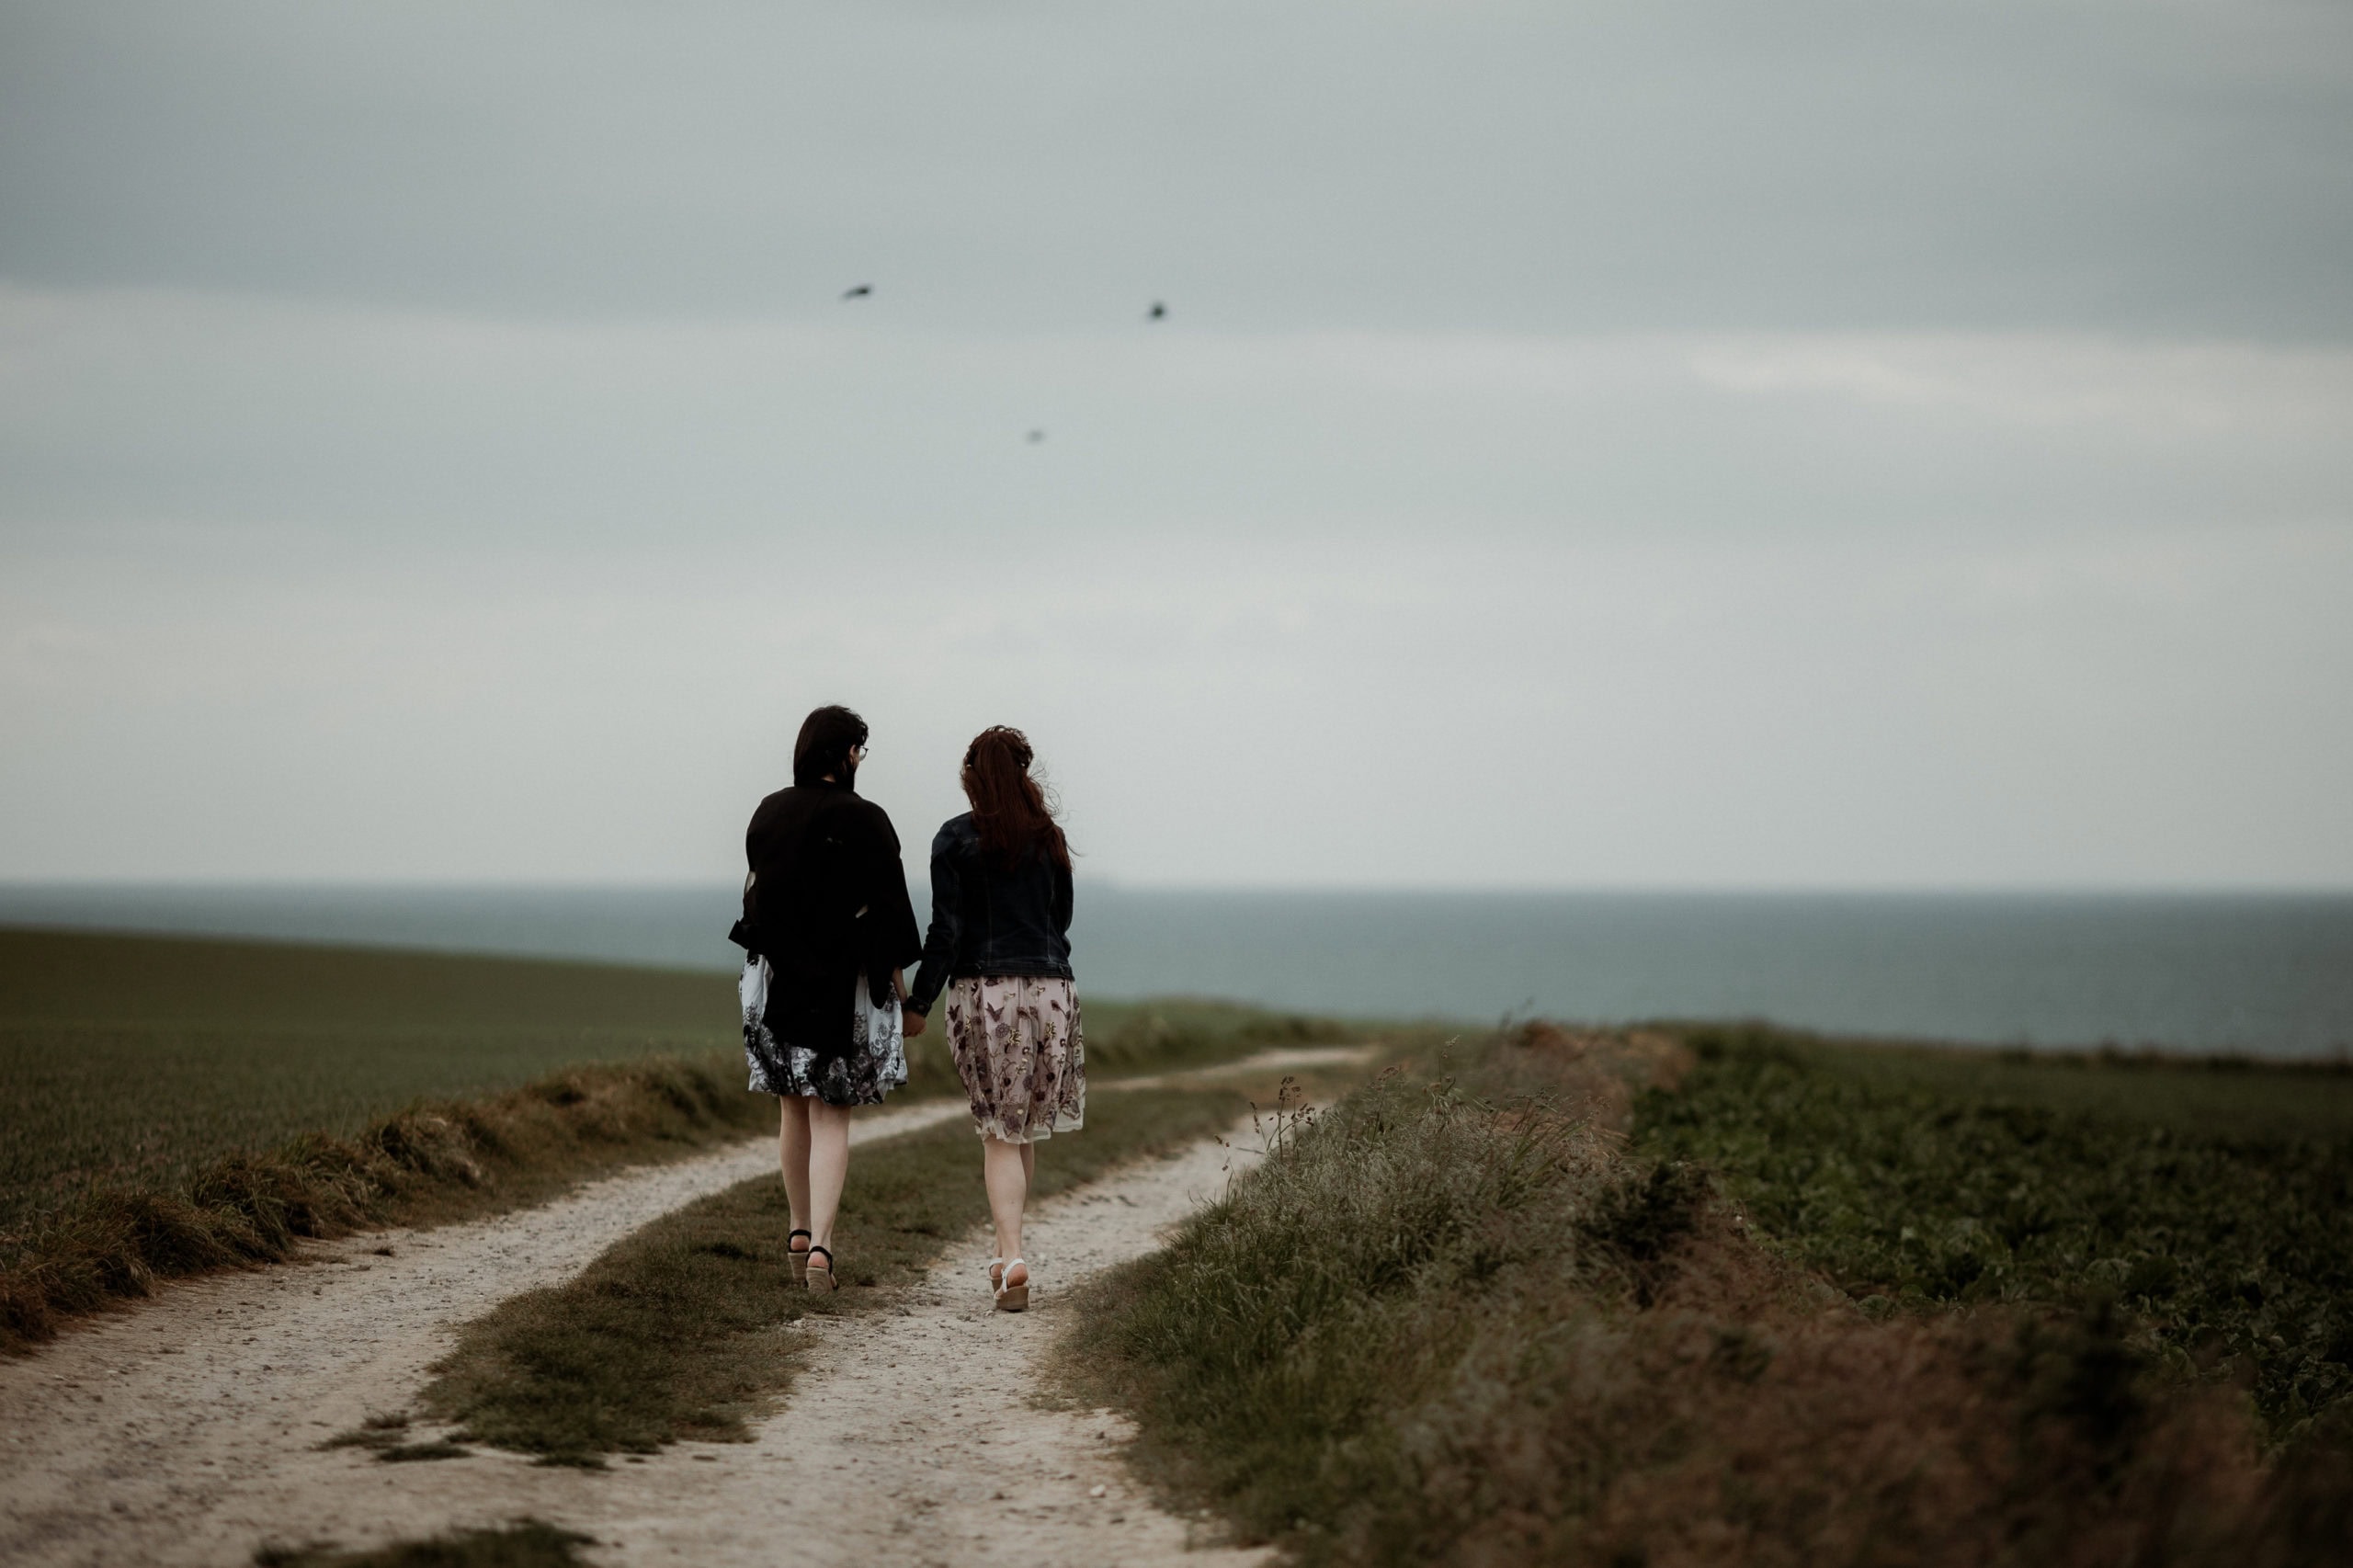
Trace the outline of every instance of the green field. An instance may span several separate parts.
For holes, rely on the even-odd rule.
[[[2325,1140],[2353,1135],[2353,1068],[2342,1062],[2263,1062],[2239,1057],[2173,1057],[2152,1053],[2037,1051],[1831,1040],[1774,1030],[1767,1037],[1798,1059],[1861,1084],[1980,1104],[1995,1102],[2165,1127],[2200,1137],[2312,1138]],[[1724,1030],[1695,1030],[1695,1035],[1731,1039]]]
[[[99,1184],[181,1184],[218,1159],[312,1132],[347,1134],[422,1097],[477,1095],[517,1086],[563,1067],[664,1053],[701,1055],[732,1047],[737,1037],[733,986],[724,975],[467,957],[199,939],[0,930],[0,1079],[11,1111],[0,1131],[0,1230]]]
[[[2282,1436],[2353,1394],[2353,1077],[2346,1069],[2103,1058],[1987,1059],[1955,1051],[1881,1050],[1749,1029],[1691,1031],[1701,1060],[1680,1089],[1644,1099],[1640,1146],[1653,1156],[1703,1165],[1770,1236],[1858,1300],[1920,1305],[2006,1301],[2078,1307],[2113,1298],[2143,1326],[2147,1345],[2188,1379],[2226,1365],[2250,1382],[2264,1417]]]

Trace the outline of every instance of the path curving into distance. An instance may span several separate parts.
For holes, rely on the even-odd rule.
[[[547,1468],[494,1449],[451,1461],[387,1464],[358,1449],[317,1447],[375,1413],[407,1410],[458,1328],[511,1295],[564,1280],[615,1241],[663,1213],[774,1168],[771,1137],[606,1178],[540,1208],[427,1231],[376,1231],[306,1248],[303,1263],[182,1283],[0,1368],[0,1561],[32,1568],[150,1563],[243,1568],[259,1545],[329,1540],[354,1547],[532,1516],[597,1538],[589,1557],[611,1564],[923,1563],[1258,1562],[1264,1552],[1189,1549],[1189,1528],[1135,1492],[1119,1459],[1124,1428],[1108,1415],[1030,1407],[1070,1285],[1147,1251],[1252,1156],[1238,1137],[1153,1160],[1040,1205],[1029,1226],[1040,1308],[1023,1315],[989,1311],[983,1238],[961,1241],[892,1313],[801,1320],[813,1352],[786,1404],[745,1444],[681,1443],[601,1472]],[[965,1114],[949,1099],[863,1117],[852,1126],[856,1144],[914,1131]],[[1274,1051],[1228,1068],[1130,1084],[1363,1060],[1363,1050]],[[794,1499],[818,1499],[823,1538],[797,1532]]]

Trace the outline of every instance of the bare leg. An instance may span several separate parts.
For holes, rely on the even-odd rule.
[[[847,1107],[832,1107],[814,1097],[803,1098],[808,1133],[807,1179],[809,1228],[813,1233],[813,1245],[825,1247],[830,1255],[835,1221],[847,1175],[850,1112]]]
[[[811,1187],[811,1126],[808,1108],[814,1102],[802,1096],[780,1096],[779,1162],[790,1215],[790,1230],[809,1230]],[[803,1251],[809,1244],[804,1237],[790,1242],[793,1251]]]
[[[995,1227],[997,1256],[1009,1261],[1021,1256],[1022,1219],[1034,1156],[1029,1144],[1014,1144],[994,1137],[983,1138],[985,1185]],[[1026,1267],[1006,1283],[1020,1284],[1029,1278]]]

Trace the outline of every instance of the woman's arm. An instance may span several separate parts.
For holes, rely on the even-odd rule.
[[[878,1007],[900,994],[895,979],[904,964],[921,951],[921,936],[915,920],[896,833],[881,808],[861,801],[863,823],[859,833],[860,864],[858,879],[858,896],[865,901],[855,920],[859,965],[868,977],[870,997]]]
[[[759,957],[759,913],[757,882],[759,851],[757,833],[759,815],[756,810],[745,834],[745,856],[747,871],[744,885],[739,916],[729,931],[729,939],[746,950],[747,957]]]
[[[932,843],[930,868],[932,901],[928,929],[924,942],[921,963],[905,1003],[905,1010],[919,1017],[927,1015],[950,974],[960,934],[961,914],[961,875],[954,853],[955,844],[948,827],[944,825]]]
[[[892,983],[902,1007],[901,1019],[904,1035],[910,1039],[921,1036],[926,1030],[927,1019],[925,1013],[907,1011],[904,1005],[910,995],[903,970],[893,971]]]

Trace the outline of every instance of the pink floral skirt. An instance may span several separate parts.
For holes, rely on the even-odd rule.
[[[954,980],[947,992],[947,1032],[961,1078],[966,1089],[977,1132],[1010,1142],[1034,1142],[1083,1126],[1086,1093],[1083,1029],[1074,983],[1066,979],[1026,976],[1003,976]]]

